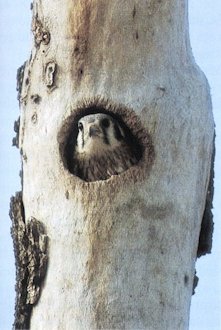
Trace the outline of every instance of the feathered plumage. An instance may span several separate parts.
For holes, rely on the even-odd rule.
[[[78,135],[73,157],[73,173],[86,181],[91,181],[104,180],[109,178],[113,175],[119,174],[125,171],[132,166],[136,164],[138,160],[133,151],[134,150],[129,141],[127,134],[121,124],[113,117],[107,114],[102,113],[98,113],[85,116],[80,119],[78,123]]]

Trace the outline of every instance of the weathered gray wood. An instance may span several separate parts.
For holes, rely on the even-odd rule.
[[[39,302],[33,309],[30,329],[187,329],[200,227],[205,205],[213,146],[214,126],[207,80],[194,62],[189,44],[186,0],[149,1],[55,0],[35,0],[33,4],[33,25],[34,43],[30,60],[26,62],[20,98],[21,110],[19,145],[23,160],[23,200],[27,221],[33,217],[44,223],[50,242],[48,271]],[[68,169],[65,148],[72,128],[78,116],[88,107],[97,108],[101,107],[119,115],[144,147],[143,157],[138,165],[121,174],[105,181],[87,183],[72,175]]]

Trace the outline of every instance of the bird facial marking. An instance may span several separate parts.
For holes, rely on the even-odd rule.
[[[116,120],[109,115],[102,113],[97,114],[93,114],[85,116],[80,119],[78,123],[78,131],[76,151],[85,155],[89,156],[93,154],[97,154],[98,155],[106,151],[107,145],[111,148],[119,144],[123,133],[120,133],[122,129],[118,127],[119,125]]]
[[[110,115],[105,113],[97,113],[84,116],[78,121],[78,130],[77,141],[74,153],[74,160],[75,168],[74,172],[79,176],[86,181],[91,181],[104,180],[110,177],[110,176],[119,174],[125,171],[130,167],[136,164],[138,161],[133,153],[133,147],[128,143],[125,130],[119,121]]]

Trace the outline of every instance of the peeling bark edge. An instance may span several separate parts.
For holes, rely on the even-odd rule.
[[[212,239],[214,226],[212,209],[213,209],[214,184],[214,173],[215,151],[215,135],[214,133],[213,146],[213,152],[211,160],[211,165],[210,176],[207,194],[205,208],[201,225],[201,228],[197,253],[197,257],[199,258],[204,255],[211,253],[212,247]]]
[[[20,115],[17,120],[14,123],[14,131],[16,134],[14,138],[13,136],[12,142],[12,146],[14,146],[18,148],[19,148],[19,138],[20,122]]]
[[[15,196],[11,197],[10,206],[10,213],[9,213],[12,223],[11,233],[13,241],[15,258],[16,272],[16,292],[15,315],[15,319],[13,329],[30,329],[30,319],[33,306],[37,303],[40,297],[41,289],[46,274],[48,259],[47,250],[48,242],[48,238],[45,232],[45,228],[41,222],[33,218],[26,225],[25,220],[25,213],[22,198],[22,192],[17,192]]]
[[[18,92],[17,97],[17,98],[20,104],[21,96],[22,88],[24,77],[24,73],[26,64],[26,60],[17,70],[17,74],[16,78],[17,82],[16,91]]]
[[[199,276],[198,278],[197,273],[195,269],[194,279],[193,277],[193,283],[192,294],[193,296],[195,294],[195,290],[197,286],[199,281]]]

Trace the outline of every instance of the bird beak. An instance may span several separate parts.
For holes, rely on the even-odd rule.
[[[89,135],[90,137],[94,136],[98,136],[101,132],[98,126],[94,125],[93,125],[89,127]]]

